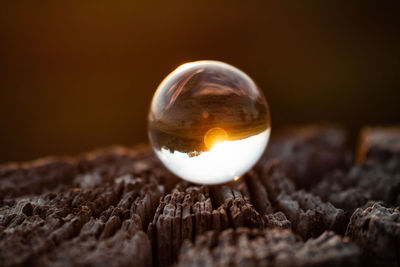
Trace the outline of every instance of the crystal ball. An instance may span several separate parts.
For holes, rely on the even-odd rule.
[[[148,118],[148,130],[149,138],[155,153],[161,161],[171,172],[185,180],[199,184],[219,184],[238,179],[258,161],[266,147],[270,136],[270,113],[268,105],[262,93],[252,79],[242,71],[228,64],[217,61],[198,61],[180,65],[162,81],[155,93],[152,100]]]

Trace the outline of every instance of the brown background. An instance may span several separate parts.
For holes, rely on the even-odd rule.
[[[165,75],[184,62],[202,59],[221,60],[234,65],[248,73],[264,91],[272,110],[273,128],[286,123],[310,122],[324,120],[342,123],[355,135],[359,127],[366,124],[400,123],[400,27],[399,4],[385,1],[375,4],[364,1],[351,4],[347,1],[315,1],[271,2],[262,4],[256,1],[198,1],[188,2],[161,1],[62,1],[3,1],[0,5],[0,162],[32,159],[39,156],[73,154],[112,144],[130,145],[147,140],[146,123],[148,108],[153,92]]]

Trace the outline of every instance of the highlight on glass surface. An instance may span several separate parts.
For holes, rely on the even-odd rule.
[[[240,70],[228,64],[217,61],[197,61],[181,65],[162,81],[153,97],[149,113],[149,123],[148,128],[150,141],[156,154],[166,167],[176,175],[190,182],[201,184],[218,184],[238,179],[258,161],[266,147],[270,134],[270,114],[267,102],[255,83],[249,76]]]

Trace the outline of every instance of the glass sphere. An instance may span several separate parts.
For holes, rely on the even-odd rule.
[[[190,182],[201,184],[218,184],[238,179],[256,163],[261,156],[267,145],[270,133],[270,114],[268,105],[262,93],[252,79],[242,71],[226,63],[215,61],[197,61],[190,63],[183,64],[171,73],[162,81],[153,97],[149,114],[149,137],[155,153],[167,168],[176,175]]]

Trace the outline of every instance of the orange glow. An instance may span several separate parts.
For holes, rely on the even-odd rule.
[[[204,142],[208,150],[209,149],[210,149],[217,144],[225,141],[228,140],[228,135],[226,131],[224,129],[220,128],[210,128],[206,133],[204,137]]]

